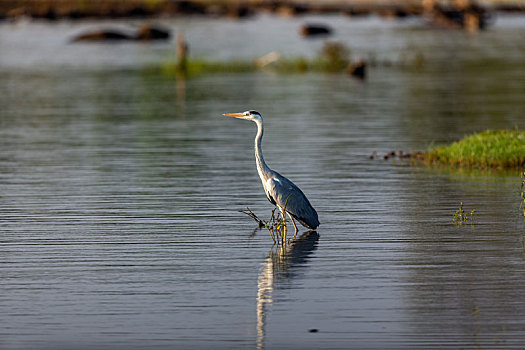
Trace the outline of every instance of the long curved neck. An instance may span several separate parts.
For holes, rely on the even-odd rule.
[[[255,151],[256,164],[258,173],[263,183],[268,176],[271,170],[266,164],[263,157],[261,144],[264,130],[263,124],[262,120],[254,120],[258,128],[257,134],[254,141]]]

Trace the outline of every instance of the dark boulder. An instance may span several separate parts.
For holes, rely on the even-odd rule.
[[[319,24],[305,24],[301,26],[300,30],[300,34],[305,37],[310,36],[330,35],[332,33],[332,29],[329,27],[325,25]]]
[[[135,34],[120,30],[110,29],[105,29],[90,31],[78,35],[72,39],[72,42],[87,41],[130,41],[137,40],[141,41],[158,40],[165,40],[170,38],[170,32],[165,29],[147,24],[141,26]]]
[[[141,26],[137,32],[136,36],[136,40],[165,40],[170,38],[170,34],[169,30],[156,26],[148,25],[150,24],[146,24]]]
[[[72,42],[87,41],[115,41],[134,40],[134,36],[117,30],[107,29],[103,29],[101,30],[97,30],[84,33],[78,35],[72,39]]]
[[[359,79],[364,79],[366,76],[366,62],[363,60],[359,60],[357,61],[352,63],[348,66],[347,71],[348,73],[354,77],[361,78]]]

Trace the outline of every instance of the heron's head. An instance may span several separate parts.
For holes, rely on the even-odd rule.
[[[256,111],[252,110],[250,110],[240,113],[228,113],[222,114],[225,116],[243,119],[254,121],[258,121],[256,120],[262,121],[262,117],[260,113]]]

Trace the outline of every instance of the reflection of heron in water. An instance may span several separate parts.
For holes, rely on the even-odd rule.
[[[286,246],[278,246],[272,249],[261,270],[258,280],[257,307],[257,349],[263,349],[265,337],[265,311],[266,305],[272,303],[272,293],[276,284],[280,281],[291,279],[297,275],[296,268],[307,263],[310,256],[317,246],[319,235],[316,231],[307,231],[291,244]]]
[[[263,158],[261,146],[262,138],[264,129],[262,116],[257,111],[247,111],[242,113],[226,113],[225,116],[233,117],[252,121],[256,123],[258,128],[257,134],[255,138],[255,154],[257,170],[263,185],[265,193],[269,201],[280,209],[283,221],[284,235],[284,241],[286,241],[286,213],[290,218],[295,230],[294,238],[298,231],[294,218],[298,220],[305,227],[315,230],[320,224],[317,213],[301,190],[293,182],[267,166]]]

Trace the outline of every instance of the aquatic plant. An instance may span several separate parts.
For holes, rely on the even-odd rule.
[[[469,136],[459,141],[447,146],[439,146],[431,149],[423,155],[423,160],[428,164],[444,164],[456,167],[500,168],[516,168],[525,166],[525,132],[514,130],[489,130]]]
[[[285,240],[286,238],[284,231],[286,223],[277,207],[272,210],[270,218],[267,220],[263,220],[261,219],[247,207],[245,210],[239,210],[239,212],[246,214],[257,222],[260,228],[267,228],[274,243],[275,244],[280,244],[284,246],[286,244]]]
[[[282,212],[276,207],[273,209],[269,220],[265,221],[260,219],[246,206],[246,210],[241,210],[239,211],[249,216],[259,223],[259,228],[265,227],[267,228],[274,243],[274,244],[279,243],[283,246],[285,246],[287,242],[286,239],[287,228],[286,223],[286,219],[284,215],[288,201],[291,195],[290,193],[286,199]],[[294,224],[292,220],[295,230],[292,240],[295,240],[298,231]]]
[[[465,224],[469,224],[473,225],[474,223],[474,215],[475,211],[474,209],[470,211],[471,212],[467,214],[463,208],[463,202],[460,202],[459,210],[458,208],[453,215],[453,222],[456,226],[460,226]]]

